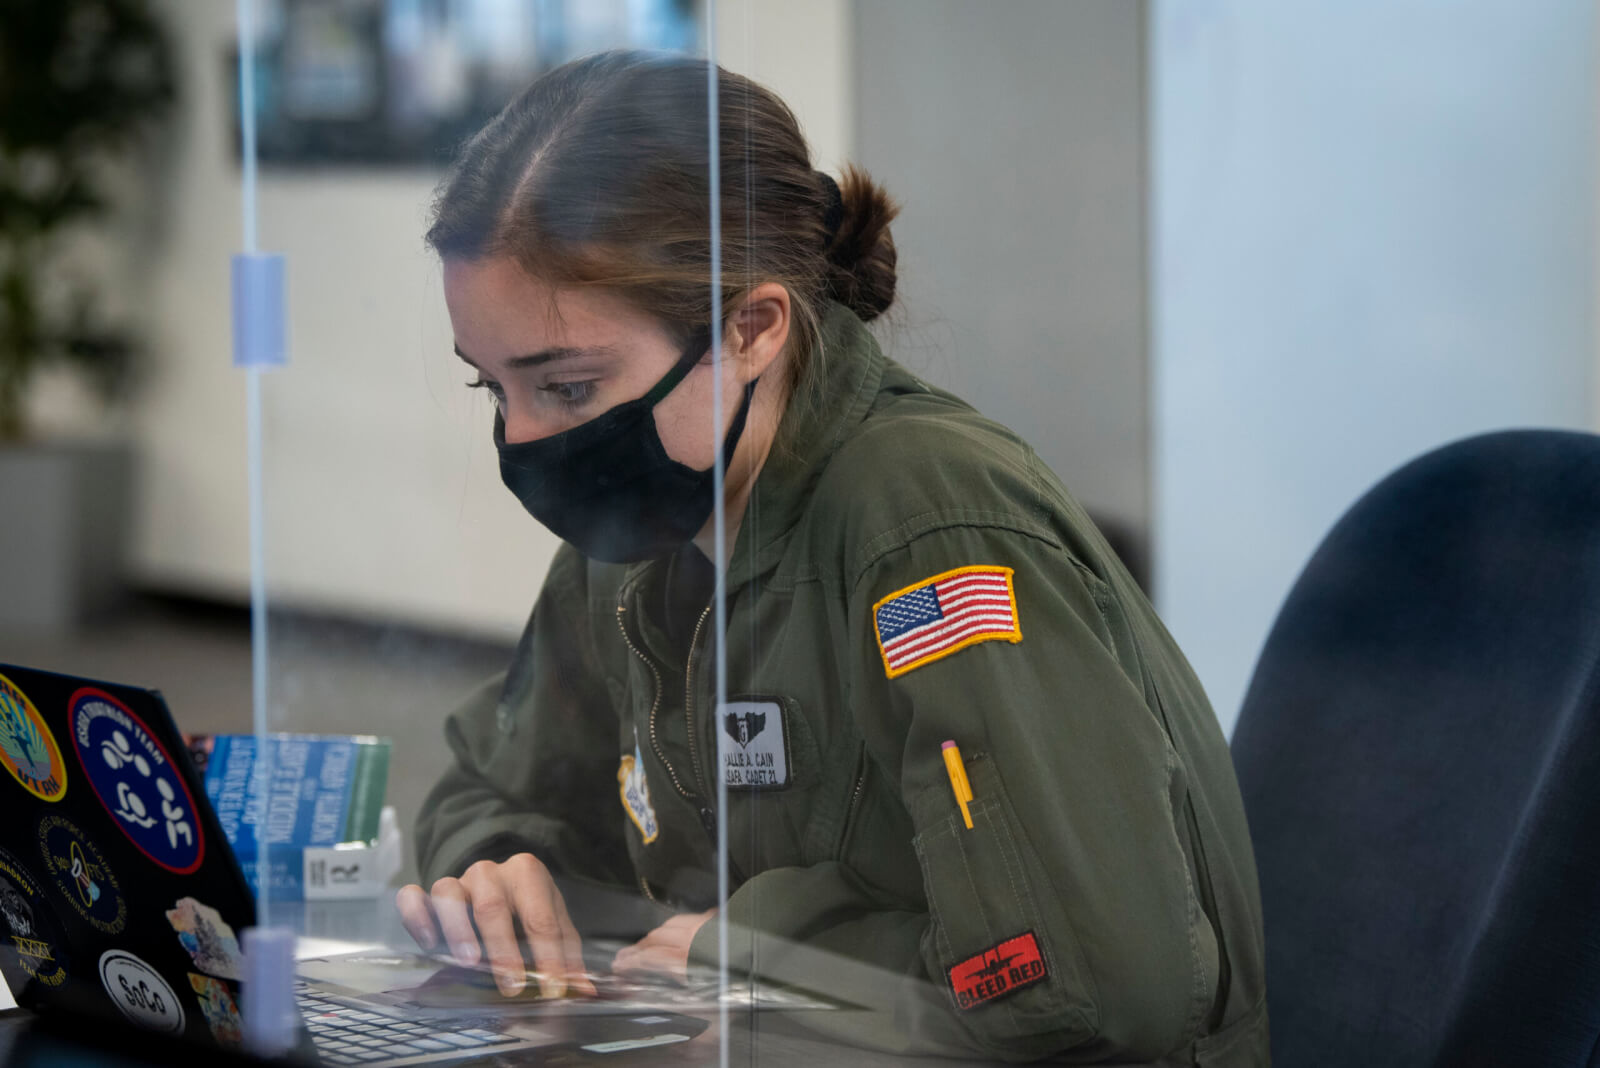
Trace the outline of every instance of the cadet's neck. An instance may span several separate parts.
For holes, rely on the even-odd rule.
[[[759,382],[752,396],[750,410],[734,454],[725,471],[723,496],[725,528],[724,553],[731,558],[742,520],[757,478],[772,448],[786,401],[775,387],[779,377],[774,375]],[[692,539],[694,543],[707,558],[715,562],[715,514]]]

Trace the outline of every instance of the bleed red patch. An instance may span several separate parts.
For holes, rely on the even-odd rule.
[[[1045,979],[1049,973],[1034,934],[1030,931],[1010,939],[954,965],[948,972],[958,1007],[963,1010],[974,1008]]]

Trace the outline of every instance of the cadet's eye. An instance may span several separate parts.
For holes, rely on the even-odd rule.
[[[488,390],[498,403],[504,401],[504,393],[498,382],[481,378],[465,383],[468,388]]]
[[[562,405],[568,407],[580,407],[594,396],[596,380],[585,380],[583,381],[551,383],[540,387],[542,391],[552,396]]]

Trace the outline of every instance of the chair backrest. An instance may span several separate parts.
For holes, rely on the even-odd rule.
[[[1256,851],[1263,899],[1274,1063],[1284,1068],[1312,1065],[1595,1065],[1600,1037],[1600,436],[1550,431],[1512,431],[1459,441],[1412,462],[1369,491],[1330,532],[1294,586],[1267,640],[1245,700],[1232,747]]]

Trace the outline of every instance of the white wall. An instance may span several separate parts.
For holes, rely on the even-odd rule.
[[[1284,595],[1318,540],[1358,495],[1403,460],[1464,434],[1517,425],[1589,427],[1596,423],[1594,10],[1589,0],[1529,4],[1520,0],[1277,3],[1272,0],[1155,0],[1152,19],[1153,305],[1155,564],[1160,606],[1230,730],[1262,640]]]
[[[269,577],[274,601],[495,634],[514,634],[525,616],[555,544],[501,487],[489,434],[490,408],[459,386],[466,376],[452,355],[436,265],[421,245],[427,207],[437,176],[429,172],[337,170],[263,173],[260,189],[260,246],[288,254],[291,365],[265,379]],[[131,412],[143,480],[133,527],[136,574],[147,585],[241,597],[248,583],[243,376],[230,366],[228,257],[240,248],[239,175],[229,156],[225,50],[233,34],[233,5],[207,0],[163,0],[179,40],[185,93],[160,237],[137,262],[154,356]],[[719,27],[724,63],[771,85],[795,108],[823,165],[837,165],[849,140],[845,0],[792,5],[781,0],[723,0]]]

